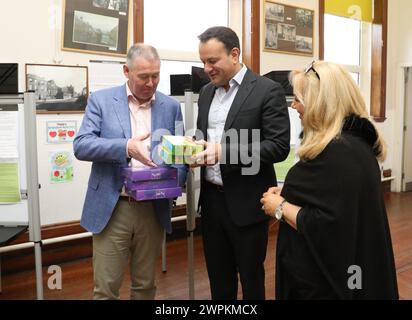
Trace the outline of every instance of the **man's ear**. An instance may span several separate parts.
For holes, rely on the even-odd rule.
[[[232,58],[238,62],[240,61],[240,49],[236,47],[234,47],[233,49],[232,47],[231,54]]]
[[[129,78],[129,71],[130,71],[128,66],[126,65],[127,64],[123,65],[123,72],[126,78]]]

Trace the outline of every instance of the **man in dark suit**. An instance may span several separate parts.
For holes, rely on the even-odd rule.
[[[239,39],[233,30],[225,27],[212,27],[200,35],[199,55],[211,82],[201,89],[198,103],[199,109],[197,126],[205,140],[198,142],[204,144],[205,150],[194,158],[195,166],[202,166],[201,175],[201,190],[199,202],[201,208],[204,251],[210,283],[212,299],[237,299],[238,272],[240,277],[244,299],[265,299],[265,279],[264,262],[266,255],[268,236],[268,219],[262,210],[260,202],[261,195],[277,182],[273,164],[283,160],[288,156],[290,145],[290,124],[284,92],[280,85],[266,78],[255,74],[239,62],[240,52]]]

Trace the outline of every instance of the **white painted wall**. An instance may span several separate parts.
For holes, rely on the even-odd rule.
[[[407,74],[408,80],[406,84],[405,105],[405,126],[410,130],[405,131],[403,136],[404,140],[403,170],[404,176],[402,183],[402,190],[407,191],[412,191],[412,136],[411,132],[412,128],[412,68],[408,68]]]
[[[410,17],[412,10],[412,1],[408,0],[388,0],[388,45],[387,68],[387,79],[386,114],[387,120],[378,126],[382,131],[387,142],[388,146],[388,157],[384,164],[384,168],[391,168],[395,177],[392,187],[393,191],[401,191],[401,185],[402,157],[403,135],[404,99],[404,76],[403,67],[408,66],[412,66],[412,20]]]

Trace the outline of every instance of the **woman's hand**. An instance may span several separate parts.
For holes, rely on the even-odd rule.
[[[264,193],[260,201],[262,204],[262,210],[264,210],[265,214],[271,217],[274,217],[276,208],[279,206],[284,199],[280,194],[281,188],[276,187],[268,188],[268,191]],[[300,206],[297,206],[286,201],[283,206],[283,220],[291,226],[296,230],[297,228],[296,222],[297,220],[297,216],[301,208]]]
[[[273,187],[269,188],[267,192],[263,194],[265,195],[267,193],[279,194],[280,195],[282,188],[280,187]]]
[[[274,214],[276,209],[284,199],[283,197],[278,194],[274,192],[270,192],[270,190],[275,188],[271,188],[267,191],[269,192],[264,193],[260,201],[262,204],[262,210],[264,210],[265,214],[269,216],[274,217]]]

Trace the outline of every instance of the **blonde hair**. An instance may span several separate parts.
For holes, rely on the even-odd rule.
[[[369,119],[364,100],[357,85],[347,71],[341,66],[330,62],[318,61],[313,64],[313,68],[306,71],[293,71],[290,75],[290,81],[294,89],[295,96],[304,104],[304,114],[302,118],[304,137],[298,152],[299,157],[303,160],[310,160],[319,155],[332,140],[339,137],[341,133],[345,118],[351,114],[364,118]],[[384,140],[375,126],[377,137],[374,148],[377,150],[377,159],[383,161],[386,156],[386,146]]]

